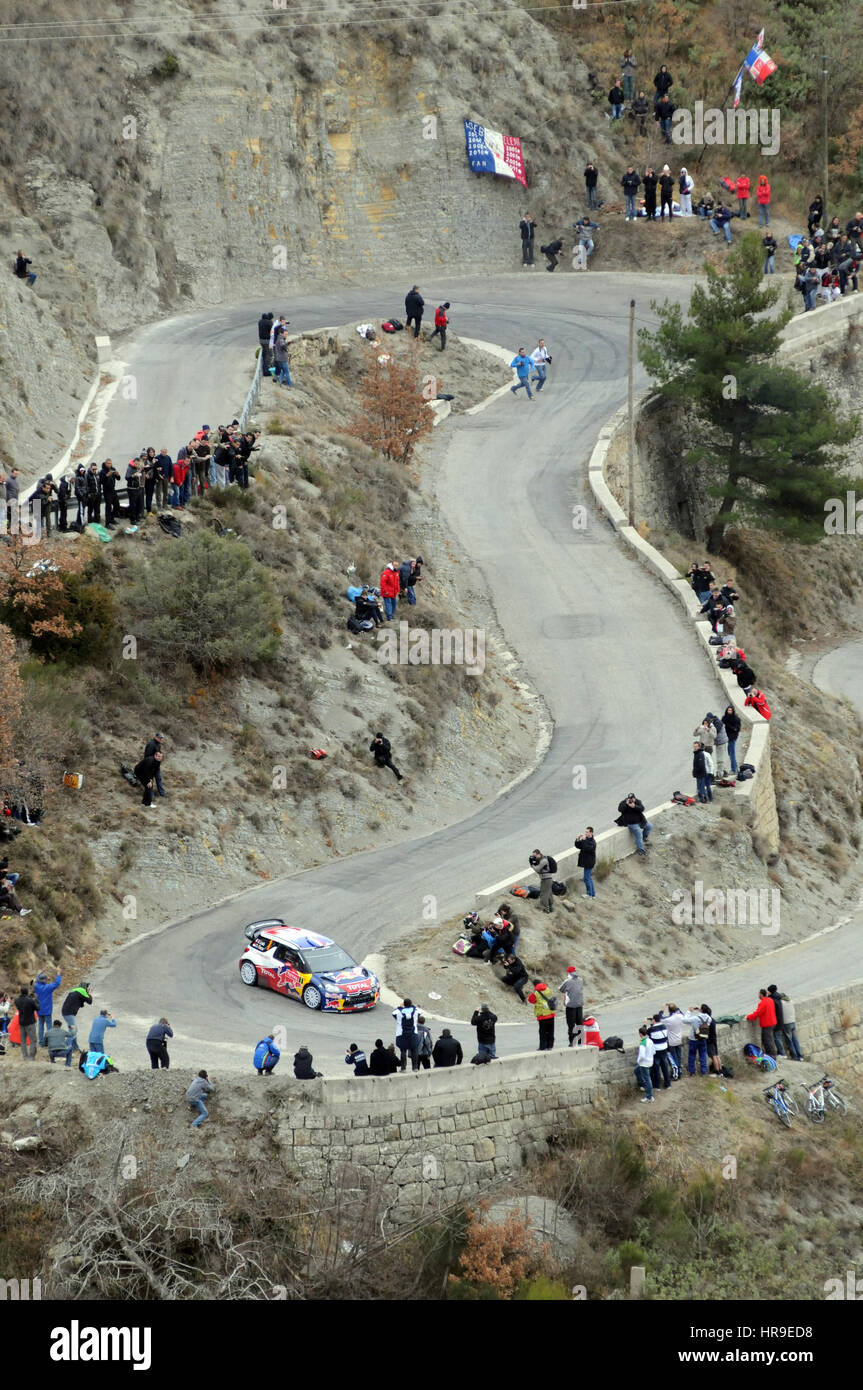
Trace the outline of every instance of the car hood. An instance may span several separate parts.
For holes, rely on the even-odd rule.
[[[354,989],[378,986],[377,978],[370,972],[360,966],[355,966],[338,971],[320,972],[319,977],[322,982],[334,984],[342,988]]]

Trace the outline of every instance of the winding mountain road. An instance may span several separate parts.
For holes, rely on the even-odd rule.
[[[180,1065],[249,1068],[252,1043],[280,1021],[287,1029],[290,1048],[306,1041],[325,1070],[342,1072],[346,1042],[393,1038],[388,1007],[357,1017],[322,1016],[240,983],[237,968],[245,922],[271,915],[330,934],[361,960],[419,921],[424,897],[435,895],[441,919],[470,904],[475,890],[514,871],[535,844],[561,851],[586,823],[607,828],[629,789],[654,805],[687,779],[689,733],[696,716],[717,703],[718,689],[689,626],[669,593],[629,556],[605,520],[591,508],[586,531],[572,528],[572,506],[585,500],[586,464],[600,427],[626,398],[628,302],[635,297],[639,321],[651,321],[650,299],[686,300],[692,281],[591,273],[548,279],[540,271],[422,285],[427,303],[450,299],[454,332],[515,349],[545,336],[554,359],[546,389],[535,402],[507,395],[473,417],[454,417],[442,426],[449,444],[436,483],[437,501],[449,534],[480,569],[510,647],[515,650],[555,721],[551,744],[540,766],[511,790],[457,824],[270,882],[131,942],[93,972],[94,987],[125,1025],[111,1039],[120,1067],[141,1065],[143,1028],[163,1013],[176,1025],[172,1055]],[[168,319],[113,345],[138,384],[134,402],[114,398],[97,454],[123,461],[148,442],[174,450],[201,423],[230,419],[247,393],[260,311],[281,304],[262,301]],[[292,331],[367,317],[376,320],[401,307],[406,284],[368,289],[340,287],[327,295],[286,295]],[[848,982],[841,961],[863,944],[863,914],[820,943],[790,947],[782,978],[792,990]],[[753,962],[661,990],[685,1003],[709,991],[727,1010],[751,1003],[762,972]],[[630,1034],[645,1005],[636,999],[602,1010],[603,1031]],[[499,1053],[534,1048],[536,1026],[531,1021],[499,1030]],[[573,790],[574,767],[586,768],[586,787]]]

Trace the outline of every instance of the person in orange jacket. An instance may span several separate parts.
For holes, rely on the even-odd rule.
[[[738,204],[738,212],[741,219],[746,219],[748,216],[747,205],[750,192],[750,181],[749,177],[745,175],[740,175],[736,181],[736,193]]]
[[[379,585],[380,592],[383,599],[386,618],[390,621],[395,615],[398,598],[400,591],[400,579],[397,566],[393,562],[389,562],[381,573]]]
[[[440,350],[443,351],[446,346],[446,332],[449,321],[446,312],[450,307],[450,303],[446,302],[436,308],[434,318],[434,329],[430,337],[440,336]]]
[[[528,1002],[533,1005],[539,1029],[539,1050],[551,1050],[554,1046],[554,1027],[556,1014],[547,984],[539,980],[534,980],[534,990],[528,996]]]
[[[769,226],[769,208],[771,197],[771,189],[767,176],[763,174],[759,176],[756,194],[758,207],[759,225]]]
[[[760,1028],[762,1050],[770,1056],[776,1056],[776,1050],[774,1038],[774,1030],[776,1026],[776,1013],[774,1003],[766,989],[760,989],[759,994],[759,1002],[754,1012],[746,1016],[748,1021],[757,1021]]]

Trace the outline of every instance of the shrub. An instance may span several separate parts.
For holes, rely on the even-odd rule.
[[[383,364],[375,362],[364,372],[360,390],[361,414],[353,423],[349,432],[389,458],[400,463],[409,463],[417,444],[433,427],[433,416],[425,397],[418,366],[414,358],[404,366],[393,360]]]

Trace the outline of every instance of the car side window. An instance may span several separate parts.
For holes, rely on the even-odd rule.
[[[273,954],[276,959],[281,962],[286,962],[288,959],[287,949],[281,945],[274,946]]]

